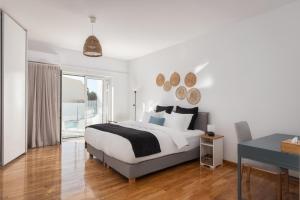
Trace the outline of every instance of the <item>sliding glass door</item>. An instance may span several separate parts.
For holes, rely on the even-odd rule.
[[[104,80],[87,78],[86,82],[87,88],[87,101],[86,120],[86,125],[90,125],[100,123],[98,122],[103,122],[103,81]]]
[[[110,84],[109,80],[99,78],[84,76],[70,75],[64,74],[62,77],[62,138],[64,139],[69,138],[80,137],[84,136],[85,127],[92,124],[96,124],[106,122],[108,121],[108,114],[110,109],[109,98],[109,89]]]
[[[62,134],[62,138],[78,137],[83,136],[84,131],[85,127],[85,77],[81,76],[67,75],[63,75],[62,78]]]

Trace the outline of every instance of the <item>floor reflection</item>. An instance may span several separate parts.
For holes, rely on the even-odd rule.
[[[137,180],[136,184],[128,184],[127,180],[116,172],[110,169],[105,168],[100,162],[94,159],[89,159],[89,156],[84,147],[84,143],[83,139],[67,140],[60,146],[55,146],[30,150],[26,155],[22,156],[4,168],[0,168],[0,199],[24,199],[28,200],[53,199],[107,199],[111,200],[136,199],[202,199],[227,200],[236,199],[236,169],[234,165],[226,164],[213,171],[199,166],[199,162],[195,161],[191,162],[171,168],[149,175]],[[244,197],[257,200],[271,200],[276,199],[276,177],[259,173],[253,173],[249,187],[244,182]],[[288,199],[294,200],[299,199],[299,185],[297,181],[293,181],[290,187],[292,192]]]

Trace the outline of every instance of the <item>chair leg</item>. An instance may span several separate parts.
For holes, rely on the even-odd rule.
[[[286,176],[287,182],[286,180],[287,188],[286,186],[287,191],[285,192],[289,193],[289,173],[287,172]]]
[[[289,193],[289,172],[290,171],[286,170],[286,175],[285,173],[286,181],[286,192]]]
[[[246,178],[248,185],[250,182],[250,178],[252,170],[252,167],[249,166],[247,170],[247,180]]]
[[[252,200],[253,199],[252,196],[251,189],[251,185],[252,184],[248,183],[246,185],[246,190],[247,200]]]
[[[245,170],[245,165],[241,165],[241,181],[243,179],[243,175]]]
[[[247,192],[246,191],[247,197],[247,199],[251,200],[252,199],[251,192],[250,179],[252,168],[253,167],[249,166],[242,165],[242,175],[243,177],[243,172],[247,171],[246,172],[246,184],[247,182],[246,186]]]
[[[283,184],[284,184],[284,189],[283,187],[282,194],[284,200],[287,193],[288,195],[289,191],[289,173],[287,172],[290,172],[286,169],[282,169],[282,171],[280,175],[282,179],[283,177],[283,182],[280,183]]]
[[[281,175],[283,174],[279,174],[277,177],[278,181],[277,188],[277,198],[278,200],[282,200],[282,179]]]
[[[244,166],[245,165],[241,165],[241,174],[243,174]]]

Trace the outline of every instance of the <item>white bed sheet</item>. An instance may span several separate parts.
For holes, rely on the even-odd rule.
[[[180,132],[173,130],[169,128],[151,124],[139,122],[128,121],[117,124],[123,126],[148,131],[155,135],[160,143],[161,151],[160,153],[155,154],[148,156],[136,158],[133,151],[131,144],[127,139],[117,135],[91,128],[87,128],[85,132],[85,138],[86,142],[95,148],[104,152],[108,155],[122,161],[130,164],[137,163],[144,161],[176,153],[187,151],[192,149],[198,147],[200,142],[199,136],[205,132],[198,130],[191,130]]]

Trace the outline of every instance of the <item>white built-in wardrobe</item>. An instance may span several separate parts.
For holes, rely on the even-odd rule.
[[[1,165],[5,165],[26,152],[26,84],[26,73],[27,63],[26,59],[27,41],[27,33],[25,29],[5,12],[0,10],[1,25],[0,32],[0,58],[1,68],[0,73],[1,79],[0,86],[0,115],[0,136],[0,159]]]

